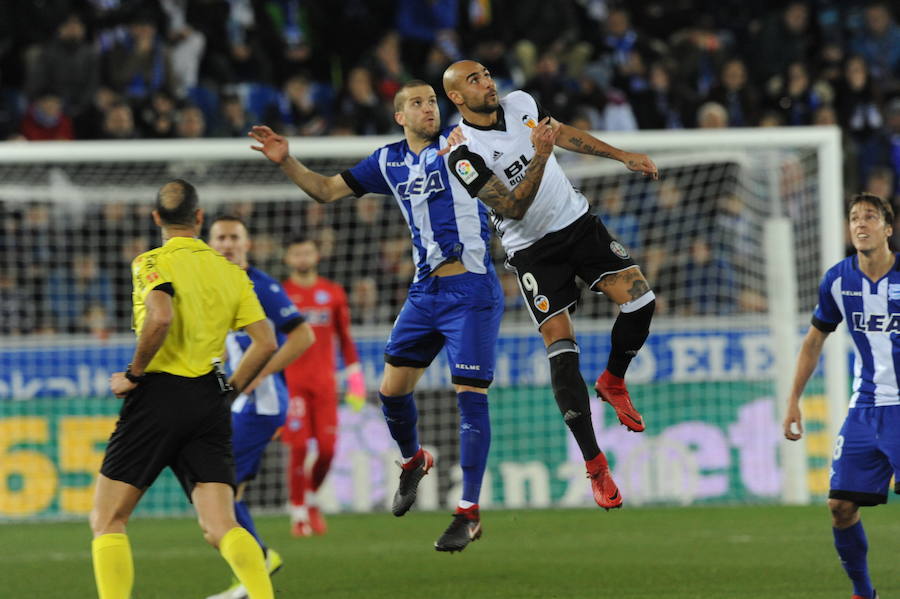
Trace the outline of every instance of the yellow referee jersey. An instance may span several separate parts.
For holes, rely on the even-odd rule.
[[[174,318],[163,345],[146,368],[146,372],[163,372],[186,377],[199,377],[212,371],[212,359],[223,357],[227,333],[266,318],[249,278],[243,270],[229,261],[201,240],[187,237],[175,237],[168,240],[165,245],[139,255],[132,263],[133,287],[133,328],[139,335],[147,313],[145,301],[150,291],[167,283],[174,292],[173,299]]]

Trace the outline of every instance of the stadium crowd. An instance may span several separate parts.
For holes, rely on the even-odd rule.
[[[487,65],[502,90],[525,89],[558,119],[584,129],[607,131],[838,124],[844,133],[846,187],[898,200],[900,173],[900,28],[896,6],[888,1],[826,0],[793,1],[691,0],[623,3],[606,0],[541,0],[193,0],[9,0],[0,4],[0,138],[10,140],[243,137],[252,123],[264,122],[284,134],[303,136],[397,134],[391,101],[401,82],[414,77],[428,80],[438,91],[445,66],[465,56]],[[128,328],[129,260],[155,242],[149,220],[136,206],[112,203],[93,207],[82,223],[59,223],[47,205],[0,203],[0,334],[44,332],[93,332],[99,335]],[[725,314],[762,309],[763,299],[744,293],[734,281],[752,267],[759,237],[726,188],[713,197],[697,198],[673,177],[637,192],[653,206],[639,209],[624,201],[625,179],[615,178],[587,195],[609,226],[645,263],[647,275],[671,310],[691,314]],[[412,274],[407,236],[395,208],[382,198],[362,198],[351,216],[311,203],[257,203],[238,206],[255,230],[254,259],[274,275],[286,274],[280,256],[283,243],[299,233],[314,234],[323,246],[323,273],[346,285],[357,323],[390,323]],[[704,216],[674,248],[655,238],[692,201]],[[514,279],[504,279],[509,304],[520,302]],[[445,121],[456,113],[439,92]],[[666,263],[675,251],[683,257],[677,269]],[[723,295],[711,298],[700,291],[713,285]]]

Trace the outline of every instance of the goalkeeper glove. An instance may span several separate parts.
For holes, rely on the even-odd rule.
[[[345,400],[350,407],[355,411],[360,411],[364,405],[366,400],[366,393],[364,376],[359,363],[355,363],[347,367],[346,371],[347,389]]]

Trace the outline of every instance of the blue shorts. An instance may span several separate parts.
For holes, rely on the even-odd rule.
[[[886,503],[891,475],[900,480],[900,405],[879,407],[863,407],[850,409],[835,444],[833,456],[829,498],[849,500],[863,507]],[[894,490],[900,494],[900,484]]]
[[[248,413],[232,413],[232,441],[236,471],[236,480],[238,484],[253,479],[258,473],[262,457],[268,444],[276,435],[279,429],[285,423],[285,414],[273,415],[259,415]]]
[[[493,379],[496,359],[496,344],[503,312],[503,293],[495,273],[491,271],[487,274],[464,273],[446,277],[430,277],[411,285],[407,298],[396,320],[385,349],[385,361],[394,366],[427,367],[445,346],[453,384],[487,388]]]

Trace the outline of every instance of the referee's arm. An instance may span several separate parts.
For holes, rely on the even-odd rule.
[[[245,326],[243,330],[251,337],[251,344],[243,355],[229,382],[237,393],[242,392],[245,388],[258,374],[277,349],[277,344],[274,332],[267,320],[263,319]]]
[[[145,369],[162,346],[166,338],[174,316],[172,297],[168,292],[160,289],[155,289],[148,292],[145,302],[147,312],[137,342],[136,348],[129,369],[129,374],[138,377],[144,375]],[[110,387],[115,396],[122,398],[126,396],[128,392],[135,388],[136,384],[127,378],[126,373],[116,372],[110,376]]]
[[[164,343],[174,317],[173,301],[171,295],[165,291],[154,289],[148,293],[145,302],[147,313],[137,343],[134,355],[131,364],[131,373],[136,376],[142,376],[146,367]]]

